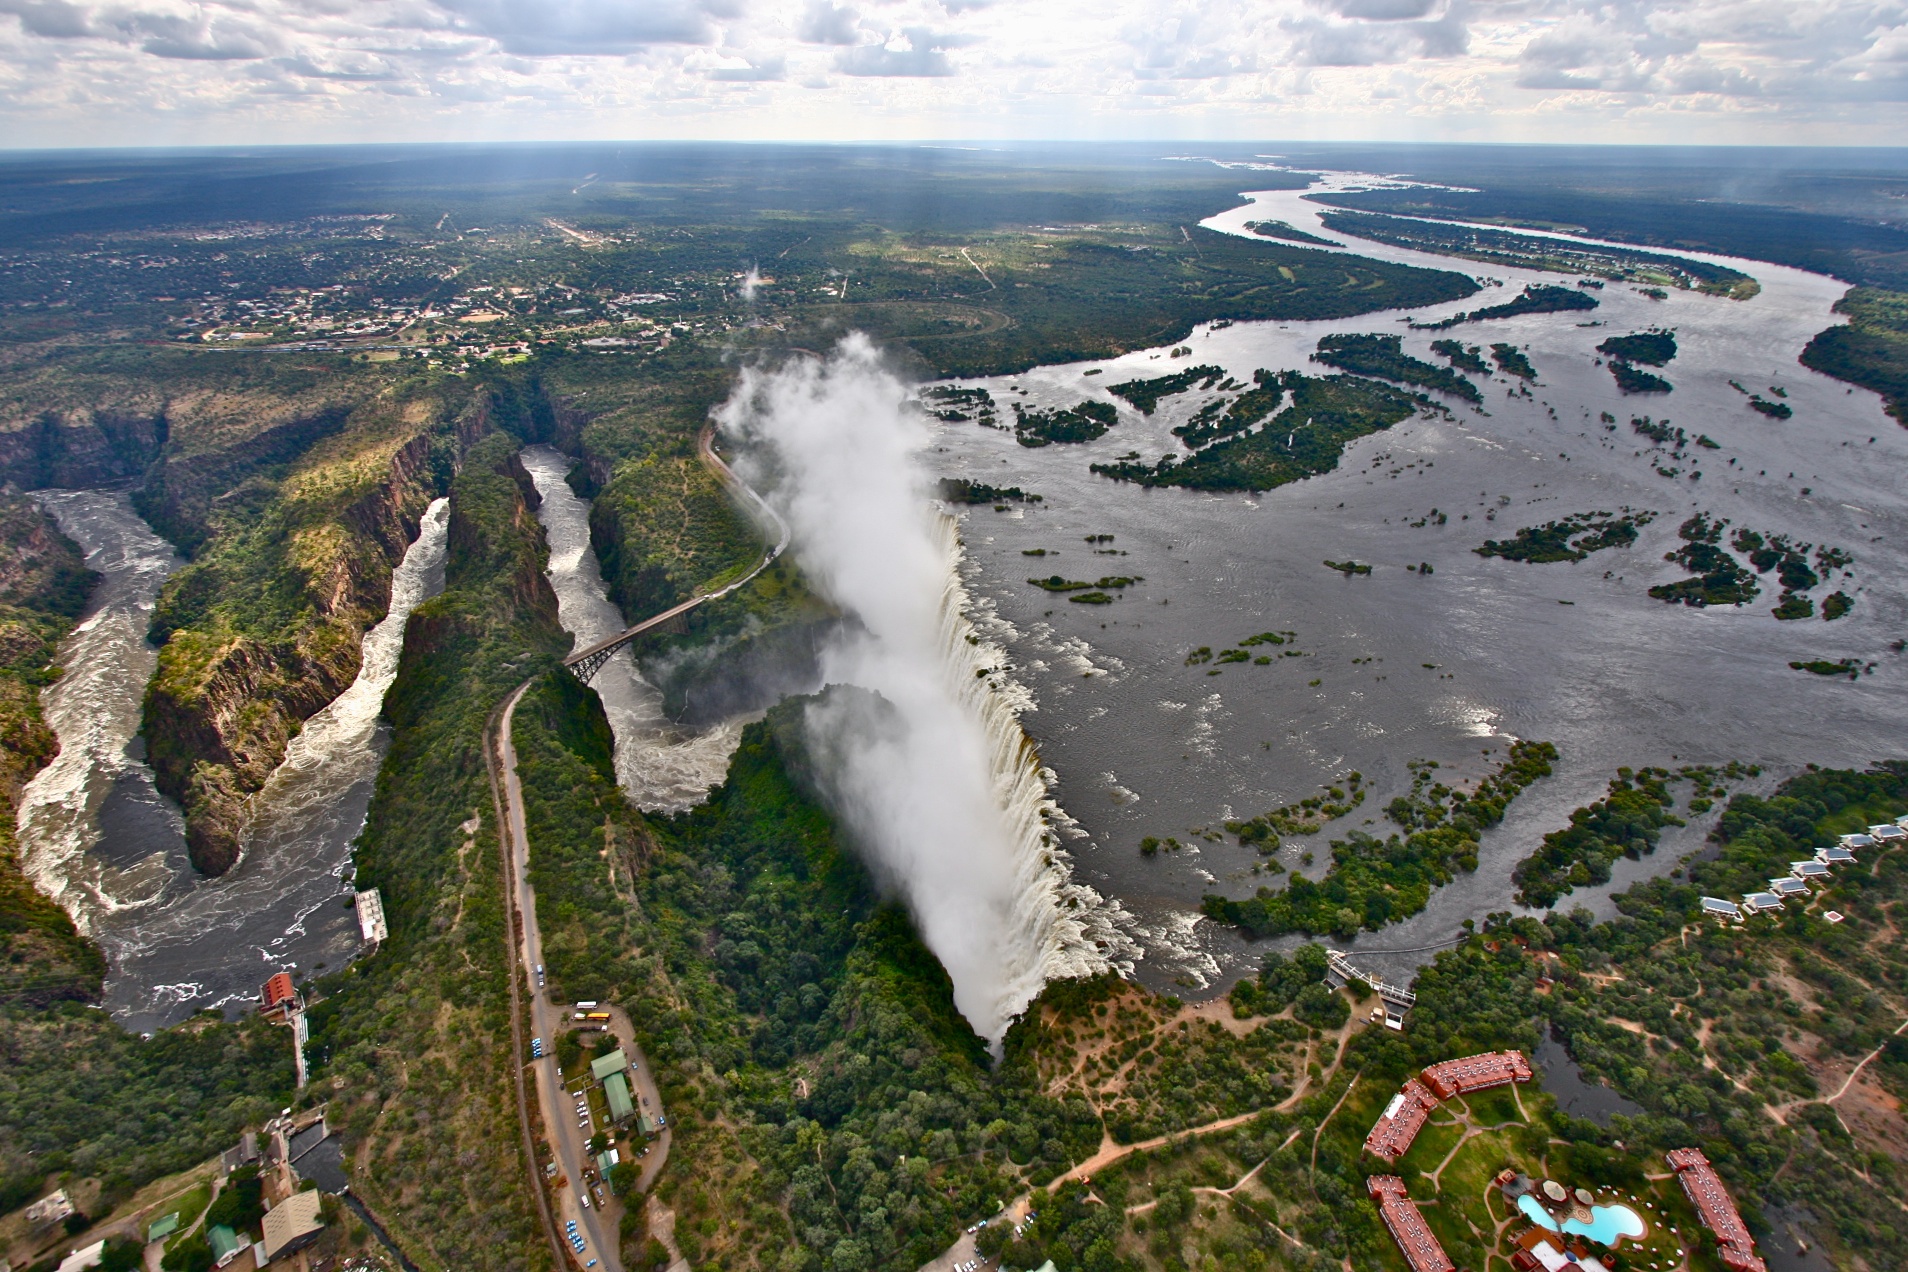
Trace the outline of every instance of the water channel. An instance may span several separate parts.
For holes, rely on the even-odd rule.
[[[36,495],[103,577],[79,626],[60,649],[67,674],[43,696],[47,719],[61,740],[61,755],[26,787],[19,821],[29,877],[63,904],[109,958],[104,1005],[129,1029],[148,1032],[210,1007],[236,1011],[255,1000],[260,982],[281,967],[308,973],[339,965],[357,953],[361,940],[344,879],[389,739],[378,712],[396,672],[406,622],[413,608],[442,589],[448,516],[445,500],[433,502],[393,580],[389,612],[364,636],[361,672],[351,687],[307,721],[267,784],[254,798],[240,861],[224,877],[205,879],[189,866],[178,810],[155,790],[137,733],[144,690],[158,657],[145,638],[154,600],[178,558],[134,513],[124,493],[45,491]]]
[[[710,787],[721,783],[747,717],[725,721],[699,732],[677,728],[663,713],[661,693],[643,679],[627,646],[605,663],[590,682],[601,698],[615,738],[615,762],[619,783],[639,808],[674,813],[702,803]],[[579,649],[613,636],[630,625],[607,595],[588,532],[590,504],[571,489],[565,477],[577,461],[548,446],[531,446],[521,453],[540,497],[538,514],[549,544],[548,576],[558,598],[560,624],[573,635]]]

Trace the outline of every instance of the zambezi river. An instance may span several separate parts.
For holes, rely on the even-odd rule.
[[[413,608],[443,588],[447,502],[434,501],[394,577],[388,615],[364,635],[361,672],[347,691],[308,720],[253,803],[239,862],[224,876],[208,880],[190,867],[177,808],[157,792],[137,734],[144,691],[158,658],[145,636],[160,586],[180,561],[134,512],[122,491],[41,491],[36,496],[102,577],[77,628],[60,649],[65,676],[42,696],[48,721],[60,739],[62,753],[25,788],[19,816],[28,877],[62,904],[109,958],[104,1006],[129,1029],[150,1032],[206,1008],[238,1012],[255,1002],[261,982],[278,969],[309,973],[340,966],[360,949],[360,935],[345,879],[389,737],[378,713],[396,672],[405,624]]]
[[[1381,810],[1410,785],[1409,761],[1437,760],[1442,781],[1472,781],[1497,765],[1512,737],[1554,741],[1562,752],[1555,776],[1532,785],[1484,840],[1477,871],[1436,892],[1424,913],[1352,943],[1376,973],[1406,980],[1469,920],[1516,907],[1509,872],[1576,808],[1600,798],[1619,766],[1758,763],[1764,776],[1731,789],[1765,789],[1808,762],[1855,767],[1902,752],[1908,564],[1908,432],[1883,414],[1878,397],[1803,368],[1796,359],[1812,334],[1844,320],[1831,309],[1845,285],[1791,268],[1711,257],[1759,279],[1761,294],[1741,301],[1673,289],[1661,300],[1618,280],[1592,290],[1597,309],[1467,323],[1434,333],[1409,326],[1508,300],[1528,284],[1572,284],[1570,276],[1507,269],[1345,238],[1319,223],[1320,206],[1296,190],[1253,193],[1206,225],[1250,237],[1246,221],[1282,221],[1373,258],[1476,274],[1487,286],[1468,300],[1331,321],[1216,324],[1196,329],[1179,359],[1166,347],[962,384],[990,389],[1006,427],[1014,404],[1051,409],[1094,399],[1118,407],[1118,423],[1096,442],[1027,449],[1006,429],[944,423],[932,457],[939,474],[1038,492],[1042,501],[963,513],[970,588],[1035,704],[1022,718],[1087,838],[1071,843],[1082,880],[1123,903],[1143,932],[1142,981],[1183,994],[1217,993],[1264,950],[1199,917],[1200,898],[1324,873],[1334,836],[1394,831]],[[1144,488],[1090,473],[1089,464],[1186,452],[1172,432],[1216,394],[1196,391],[1166,398],[1147,417],[1105,387],[1208,363],[1249,384],[1255,369],[1332,373],[1309,359],[1323,334],[1396,333],[1408,354],[1437,363],[1432,339],[1518,346],[1538,370],[1528,396],[1506,375],[1476,376],[1485,402],[1410,420],[1350,444],[1335,471],[1258,494]],[[1780,587],[1769,573],[1753,605],[1697,609],[1650,598],[1647,589],[1689,573],[1663,559],[1694,512],[1854,556],[1852,569],[1813,590],[1853,596],[1854,611],[1834,622],[1772,618]],[[1567,515],[1625,508],[1654,512],[1638,543],[1572,563],[1530,564],[1478,555],[1479,545]],[[1289,837],[1273,876],[1222,825],[1308,796],[1358,770],[1371,792],[1361,809],[1314,835]],[[1624,396],[1594,347],[1609,336],[1673,328],[1680,353],[1663,369],[1672,393]],[[1658,852],[1561,901],[1609,914],[1608,895],[1701,847],[1716,813],[1666,833]],[[1137,576],[1109,605],[1080,605],[1028,583],[1058,573],[1073,581]],[[1197,662],[1264,631],[1297,633],[1267,665]],[[1631,423],[1645,416],[1686,430],[1689,453],[1674,462]],[[1869,669],[1856,681],[1791,670],[1790,662],[1848,658]],[[1789,404],[1794,417],[1778,421],[1748,408],[1749,392]],[[1312,189],[1381,184],[1383,179],[1328,173]],[[1142,857],[1140,837],[1177,838],[1184,848]],[[1344,576],[1325,561],[1367,563],[1370,574]]]

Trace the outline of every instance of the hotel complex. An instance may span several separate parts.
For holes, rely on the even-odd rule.
[[[1455,1272],[1455,1266],[1427,1227],[1414,1202],[1409,1198],[1404,1182],[1398,1176],[1383,1175],[1367,1178],[1368,1193],[1377,1203],[1381,1216],[1414,1272]]]
[[[1722,1262],[1733,1272],[1767,1272],[1766,1263],[1753,1252],[1753,1241],[1724,1185],[1703,1153],[1694,1147],[1672,1150],[1666,1156],[1703,1223],[1716,1237]]]

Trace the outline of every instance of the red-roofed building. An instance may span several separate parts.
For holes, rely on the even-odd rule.
[[[1408,1150],[1416,1135],[1439,1102],[1417,1079],[1408,1080],[1376,1122],[1365,1143],[1366,1150],[1388,1162],[1395,1161]]]
[[[1534,1075],[1526,1057],[1517,1050],[1482,1054],[1446,1061],[1426,1067],[1421,1074],[1424,1083],[1441,1100],[1470,1092],[1518,1082],[1530,1082]]]
[[[295,1004],[296,992],[292,977],[288,972],[280,971],[268,979],[261,989],[262,1011],[270,1012],[290,1004]]]
[[[1734,1272],[1768,1272],[1764,1261],[1754,1254],[1753,1241],[1724,1185],[1702,1152],[1694,1148],[1672,1150],[1666,1156],[1703,1223],[1717,1237],[1721,1261]]]
[[[1405,1257],[1413,1272],[1455,1272],[1455,1265],[1442,1249],[1408,1195],[1405,1184],[1398,1176],[1371,1176],[1367,1182],[1369,1194],[1378,1205],[1381,1216]]]

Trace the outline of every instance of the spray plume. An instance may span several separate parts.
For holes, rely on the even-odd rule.
[[[955,524],[934,511],[919,454],[929,445],[929,427],[868,340],[856,332],[825,359],[797,359],[773,371],[749,370],[716,417],[726,432],[751,446],[748,462],[793,530],[792,548],[807,577],[852,619],[823,652],[824,680],[872,692],[829,695],[809,708],[804,725],[830,802],[882,884],[905,900],[923,937],[951,977],[956,1006],[978,1033],[998,1044],[1007,1027],[1050,977],[1105,971],[1110,955],[1132,953],[1114,908],[1074,881],[1046,826],[1056,814],[1044,775],[1006,694],[975,673],[977,656],[998,667],[1001,651],[980,641],[965,616]]]

